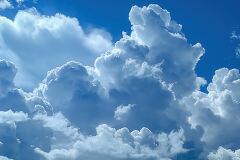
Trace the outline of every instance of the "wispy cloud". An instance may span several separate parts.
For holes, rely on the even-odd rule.
[[[235,49],[235,54],[237,58],[240,58],[240,33],[239,33],[236,31],[232,31],[231,34],[230,39],[231,39],[237,43],[238,43],[237,47]]]

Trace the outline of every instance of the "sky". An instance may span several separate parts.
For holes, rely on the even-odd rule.
[[[206,160],[231,160],[240,159],[240,143],[239,139],[240,123],[239,115],[240,111],[240,20],[239,1],[235,0],[226,1],[188,0],[177,1],[167,0],[128,0],[118,1],[106,0],[102,1],[96,0],[0,0],[0,160],[150,160]]]

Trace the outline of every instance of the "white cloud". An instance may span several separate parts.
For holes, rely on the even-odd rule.
[[[0,111],[0,124],[6,123],[7,124],[15,124],[15,122],[19,122],[28,120],[28,115],[22,112],[14,112],[11,110],[7,110],[9,111]]]
[[[54,131],[58,132],[62,132],[65,135],[72,138],[73,139],[78,139],[82,136],[78,133],[78,129],[71,126],[71,123],[60,113],[58,113],[51,116],[47,116],[46,114],[38,114],[33,117],[33,120],[41,120],[43,122],[43,126],[46,127],[50,128]]]
[[[204,52],[204,50],[199,43],[192,45],[188,43],[186,38],[181,31],[181,25],[172,20],[169,12],[156,5],[150,5],[147,7],[140,8],[136,6],[133,6],[129,14],[129,18],[132,26],[132,31],[130,36],[124,35],[115,45],[114,49],[110,52],[97,58],[95,64],[98,74],[103,75],[108,74],[108,78],[100,79],[105,87],[109,88],[109,85],[120,85],[119,82],[126,77],[129,71],[122,71],[123,69],[129,68],[129,60],[131,60],[140,66],[144,67],[143,71],[139,71],[137,75],[140,73],[144,74],[145,69],[145,73],[157,74],[158,78],[171,87],[175,96],[180,97],[194,90],[196,85],[196,75],[194,71],[195,66]],[[139,68],[135,68],[135,70],[140,70]],[[151,67],[152,69],[148,71]],[[132,73],[134,73],[132,69]]]
[[[236,33],[238,32],[234,31],[231,33],[230,39],[231,37],[231,39],[240,40],[240,35]]]
[[[22,160],[30,157],[34,160],[38,160],[44,157],[51,160],[57,159],[116,160],[146,160],[175,159],[180,153],[180,158],[191,159],[197,159],[199,155],[216,149],[220,146],[228,146],[232,148],[240,148],[238,134],[240,130],[239,123],[240,75],[237,69],[230,70],[225,68],[216,71],[212,81],[208,86],[208,93],[201,92],[199,87],[207,82],[195,74],[195,66],[205,51],[199,43],[193,45],[188,42],[181,30],[182,26],[171,19],[170,13],[157,5],[150,5],[142,8],[136,6],[132,7],[129,16],[132,32],[128,35],[123,32],[123,37],[112,46],[109,34],[102,30],[94,29],[87,32],[80,26],[77,19],[58,14],[51,16],[43,16],[34,9],[19,11],[13,21],[5,17],[0,17],[0,53],[1,57],[16,62],[16,69],[13,63],[0,60],[0,123],[15,123],[16,127],[12,127],[8,125],[0,125],[0,154],[9,158]],[[30,82],[34,83],[51,68],[44,79],[32,93],[27,93],[15,86],[14,79],[17,71],[19,67],[19,73],[16,78],[17,86],[26,78]],[[122,105],[115,107],[121,104],[130,104],[126,106]],[[223,133],[222,128],[228,128]],[[30,78],[36,78],[36,81]]]
[[[0,160],[13,160],[11,159],[10,159],[4,156],[0,156]]]
[[[56,67],[70,60],[76,60],[86,65],[92,65],[96,57],[107,50],[111,48],[111,38],[110,34],[103,30],[94,28],[87,32],[81,27],[77,19],[58,14],[51,16],[44,16],[37,12],[33,7],[32,9],[21,11],[19,10],[13,21],[5,17],[0,17],[0,45],[1,47],[0,54],[2,58],[9,59],[14,62],[19,70],[16,80],[17,85],[31,87],[41,80],[49,69]],[[29,83],[23,83],[27,81]]]
[[[230,149],[226,149],[222,147],[219,147],[217,151],[218,152],[213,153],[213,152],[208,155],[208,159],[211,160],[240,160],[240,150],[237,150],[233,151]]]
[[[193,128],[200,127],[204,130],[203,134],[202,141],[204,141],[210,149],[213,148],[213,149],[219,146],[239,147],[238,134],[237,134],[240,130],[240,121],[239,117],[240,109],[239,107],[240,103],[240,75],[238,69],[234,69],[230,70],[226,68],[223,68],[216,71],[211,83],[207,86],[208,93],[204,93],[200,91],[196,91],[190,97],[185,99],[185,102],[191,114],[188,119],[188,121],[192,126]],[[224,127],[226,129],[223,131]]]
[[[45,152],[39,148],[36,148],[35,151],[43,156],[47,159],[52,160],[59,159],[57,160],[66,159],[72,160],[79,159],[83,159],[94,160],[103,159],[107,160],[118,159],[126,160],[133,159],[141,159],[145,160],[152,159],[156,160],[161,159],[169,159],[179,153],[186,152],[183,148],[184,139],[183,134],[183,130],[179,130],[178,132],[171,132],[169,135],[164,133],[155,135],[148,128],[143,128],[139,131],[136,130],[131,132],[126,128],[124,128],[117,130],[108,126],[104,124],[97,127],[95,136],[88,136],[84,138],[74,142],[72,146],[67,147],[63,145],[59,145],[59,147],[51,150],[50,152]]]
[[[13,7],[12,6],[12,5],[9,0],[0,0],[0,10],[4,10],[5,9]]]
[[[125,117],[126,119],[126,117],[130,111],[135,105],[133,104],[129,104],[125,106],[123,105],[121,105],[117,107],[114,113],[114,118],[118,120],[123,120]]]

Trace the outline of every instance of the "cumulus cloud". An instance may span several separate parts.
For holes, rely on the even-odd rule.
[[[114,118],[118,120],[122,120],[127,116],[130,111],[135,105],[133,104],[129,104],[125,106],[123,105],[121,105],[117,107],[114,113]]]
[[[230,149],[226,149],[222,147],[219,147],[217,151],[214,154],[213,152],[208,155],[208,159],[211,160],[239,160],[240,158],[240,150],[237,150],[233,151]]]
[[[100,75],[104,75],[107,71],[110,78],[102,80],[107,84],[102,84],[107,87],[110,85],[117,83],[126,77],[129,72],[136,75],[143,74],[139,76],[153,76],[166,83],[173,92],[175,96],[182,96],[194,90],[196,77],[194,70],[196,64],[204,52],[204,50],[199,43],[192,45],[187,42],[187,40],[181,31],[181,25],[172,20],[169,12],[156,5],[148,5],[150,6],[141,8],[136,6],[133,6],[129,14],[129,18],[132,26],[132,31],[130,36],[125,35],[121,40],[116,43],[114,49],[106,54],[97,58],[95,64],[96,68]],[[125,76],[116,76],[121,74]],[[107,69],[111,66],[111,70]]]
[[[6,123],[9,124],[15,124],[15,122],[19,122],[28,120],[28,115],[22,112],[14,112],[10,110],[6,111],[0,111],[0,124]]]
[[[240,101],[240,75],[238,69],[234,69],[230,70],[226,68],[223,68],[216,71],[211,83],[207,86],[208,93],[204,93],[200,91],[196,91],[190,97],[185,99],[186,101],[187,107],[191,113],[187,121],[192,125],[192,128],[201,127],[204,131],[202,139],[208,146],[210,148],[215,148],[221,145],[235,148],[236,147],[240,147],[238,139],[238,133],[240,129],[239,124],[240,124],[239,117],[240,107],[239,109]],[[223,131],[223,128],[227,128],[227,129]]]
[[[13,160],[11,159],[10,159],[4,156],[0,156],[0,160]]]
[[[0,0],[0,10],[4,10],[5,9],[13,7],[12,6],[12,5],[9,0]]]
[[[35,151],[40,154],[47,159],[51,160],[60,159],[67,159],[71,160],[80,159],[86,159],[91,160],[104,159],[108,160],[117,159],[127,160],[132,159],[157,159],[168,159],[175,156],[176,154],[181,153],[187,151],[183,147],[184,139],[183,134],[183,130],[179,130],[178,132],[172,132],[168,135],[163,133],[155,135],[148,128],[143,128],[139,131],[136,130],[131,132],[126,128],[124,128],[117,130],[114,128],[112,128],[105,124],[96,127],[96,136],[88,136],[83,138],[76,141],[70,146],[64,148],[63,145],[56,147],[49,152],[45,152],[39,148],[36,148]]]
[[[203,150],[205,155],[221,146],[232,148],[239,148],[238,132],[240,131],[239,124],[240,77],[239,70],[222,68],[216,71],[212,81],[207,88],[207,93],[201,92],[200,87],[207,82],[195,73],[195,68],[200,58],[204,53],[204,49],[199,42],[192,45],[181,31],[182,26],[172,19],[169,12],[157,5],[150,5],[146,7],[133,6],[129,14],[131,33],[123,33],[123,37],[112,46],[111,39],[107,32],[97,29],[93,29],[88,32],[81,27],[77,19],[58,14],[51,16],[43,16],[34,9],[19,11],[13,20],[0,16],[0,55],[5,59],[14,61],[16,65],[6,60],[0,60],[0,155],[17,160],[27,159],[36,160],[42,159],[57,160],[61,159],[112,160],[144,160],[175,159],[179,157],[185,159],[198,159]],[[34,84],[48,71],[46,76],[33,91],[28,93],[18,87],[25,78]],[[218,153],[211,153],[208,157],[218,156]],[[222,128],[230,128],[222,133]],[[228,151],[231,155],[237,153]]]
[[[159,37],[163,32],[166,36],[156,40],[171,39],[174,45],[176,40],[184,45],[185,51],[193,57],[185,67],[180,63],[175,67],[169,60],[175,60],[179,57],[165,56],[165,52],[159,52],[154,49],[158,44],[148,41],[147,37],[140,40],[142,35],[133,27],[131,34],[123,36],[109,52],[99,56],[97,51],[91,51],[85,46],[108,46],[100,51],[104,52],[112,44],[103,36],[107,33],[100,31],[85,33],[80,27],[77,20],[59,14],[49,17],[41,15],[34,10],[20,11],[13,21],[3,17],[0,20],[4,23],[1,27],[1,39],[10,54],[6,56],[14,57],[19,64],[30,60],[37,66],[37,60],[33,57],[38,57],[41,51],[41,59],[53,66],[63,62],[61,58],[67,61],[70,55],[60,55],[56,64],[52,64],[51,58],[43,58],[51,52],[60,54],[65,50],[72,52],[73,48],[80,45],[82,54],[93,61],[98,56],[92,67],[84,66],[89,60],[75,58],[82,63],[71,61],[48,72],[46,77],[32,93],[27,93],[20,89],[16,89],[13,80],[16,73],[14,65],[8,64],[9,71],[3,74],[13,73],[9,81],[12,86],[5,94],[1,103],[5,112],[12,108],[13,112],[22,112],[29,115],[28,121],[18,122],[15,128],[6,128],[2,135],[3,150],[0,154],[15,159],[22,159],[26,158],[25,152],[29,152],[32,159],[39,159],[41,155],[49,159],[77,159],[81,158],[88,159],[96,159],[100,156],[104,159],[173,159],[177,154],[186,152],[183,146],[185,138],[182,129],[175,133],[180,127],[178,116],[174,116],[168,110],[178,104],[176,98],[189,93],[196,85],[195,81],[197,77],[193,70],[204,49],[199,45],[193,46],[187,43],[186,39],[180,31],[182,27],[173,21],[162,16],[170,13],[155,5],[142,8],[134,7],[130,13],[130,21],[134,26],[141,25],[147,29],[142,32],[146,35],[151,29],[160,30]],[[178,68],[191,68],[188,74],[192,87],[180,94],[184,87],[181,81],[173,80],[172,75],[164,71],[169,67]],[[126,111],[126,107],[116,108],[120,104],[137,104],[131,110],[124,123],[119,123],[114,117],[115,113],[122,118]],[[135,19],[138,14],[143,14],[144,20],[149,21],[153,18],[160,23],[146,25],[138,23]],[[84,44],[67,44],[65,49],[61,47],[72,40],[81,40],[84,39]],[[47,43],[60,48],[46,48]],[[155,54],[159,54],[158,61],[151,57]],[[166,46],[166,51],[171,55],[170,46]],[[3,138],[7,131],[11,133],[8,138]],[[12,147],[16,148],[9,154],[8,150]],[[181,50],[181,45],[176,44],[177,49]],[[149,12],[153,13],[156,17],[150,17]],[[96,42],[98,36],[101,43]],[[69,151],[66,155],[61,151]],[[10,138],[13,143],[7,143]],[[35,53],[36,48],[40,49]],[[86,51],[89,55],[84,55]],[[20,148],[23,144],[24,149]],[[163,131],[167,133],[158,133]],[[167,26],[168,30],[164,31]],[[27,39],[24,41],[20,38]],[[92,53],[96,54],[91,57]],[[21,72],[21,64],[19,70]],[[62,41],[63,36],[65,41]]]
[[[76,60],[88,65],[92,65],[96,57],[101,53],[111,48],[111,38],[110,34],[103,30],[94,28],[89,31],[85,31],[80,25],[77,19],[58,14],[51,16],[45,16],[38,13],[36,9],[32,8],[27,10],[19,11],[13,20],[4,17],[0,17],[1,26],[0,27],[0,57],[13,61],[17,66],[19,70],[16,80],[17,85],[31,87],[36,84],[44,77],[46,72],[50,69],[58,66],[70,60]],[[27,81],[29,83],[22,84]]]
[[[17,3],[20,4],[24,2],[26,0],[16,0]]]

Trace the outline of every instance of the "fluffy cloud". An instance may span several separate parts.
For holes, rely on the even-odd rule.
[[[177,98],[181,98],[185,95],[189,95],[192,91],[198,88],[198,78],[194,71],[195,65],[204,51],[200,44],[193,45],[188,44],[187,40],[181,32],[181,26],[171,19],[169,13],[158,6],[154,5],[141,8],[134,6],[130,13],[130,21],[133,25],[132,29],[132,33],[128,35],[124,33],[122,38],[116,43],[112,50],[98,57],[95,62],[94,67],[87,67],[77,62],[70,62],[48,72],[47,76],[34,93],[50,102],[54,111],[61,112],[69,121],[83,130],[83,132],[92,134],[97,126],[102,123],[106,123],[117,128],[127,127],[131,130],[145,126],[154,132],[159,131],[170,132],[180,127],[185,124],[185,114],[180,107]],[[124,121],[118,121],[115,119],[120,110],[115,107],[121,104],[136,104],[124,119]],[[158,23],[141,23],[136,19],[139,14],[143,21],[155,21]],[[179,53],[188,58],[179,60]],[[141,26],[144,30],[140,32],[137,26]],[[149,35],[154,39],[150,41],[146,35]],[[179,73],[180,67],[182,71]],[[153,29],[156,32],[152,33]],[[165,45],[165,40],[168,41]],[[176,49],[172,50],[173,46]]]
[[[208,93],[204,93],[200,91],[194,92],[193,95],[186,99],[186,103],[188,108],[191,113],[187,121],[192,125],[192,128],[201,127],[204,131],[202,139],[208,146],[210,148],[215,148],[219,146],[226,146],[236,148],[234,147],[239,147],[238,133],[240,130],[239,124],[240,124],[239,114],[240,110],[239,106],[240,102],[240,75],[238,69],[234,69],[230,70],[226,68],[223,68],[216,71],[212,81],[207,87]],[[227,129],[223,131],[223,128],[227,128]]]
[[[208,155],[208,159],[211,160],[239,160],[240,158],[240,150],[233,151],[229,149],[226,149],[222,147],[219,147],[216,153],[211,153]]]
[[[9,0],[0,0],[0,10],[7,9],[7,8],[11,8],[12,6]]]
[[[231,33],[231,34],[230,38],[235,40],[239,40],[240,39],[240,35],[236,33],[238,32],[234,31]]]
[[[95,80],[93,76],[88,73],[88,68],[77,62],[72,61],[67,63],[62,66],[49,71],[46,77],[39,86],[34,92],[34,94],[44,98],[50,103],[53,107],[54,112],[61,112],[75,125],[87,131],[94,131],[96,126],[100,123],[104,123],[112,117],[113,107],[109,107],[109,105],[106,99],[105,91],[99,83],[99,82]]]
[[[133,6],[129,14],[129,18],[132,25],[132,31],[130,36],[125,35],[120,41],[116,43],[113,50],[98,58],[95,63],[99,75],[104,75],[107,71],[110,78],[102,80],[107,84],[102,84],[107,87],[112,84],[118,83],[127,76],[129,76],[124,74],[129,74],[143,76],[153,76],[157,78],[168,85],[174,93],[175,96],[180,97],[194,90],[196,85],[196,76],[194,69],[197,62],[204,52],[204,50],[199,43],[192,45],[187,42],[187,40],[181,31],[181,25],[172,20],[169,12],[156,5],[150,5],[147,7],[140,8],[136,6]],[[111,70],[108,68],[111,67]]]
[[[1,57],[13,61],[17,66],[19,70],[16,80],[17,85],[22,85],[26,87],[33,86],[42,79],[48,70],[71,60],[76,60],[88,65],[92,65],[96,57],[101,53],[111,48],[111,36],[103,30],[94,28],[89,31],[85,31],[80,25],[77,19],[65,16],[61,14],[57,14],[53,16],[44,16],[37,12],[35,8],[27,10],[19,11],[13,20],[4,17],[0,17],[0,53]],[[27,81],[29,83],[23,83]]]
[[[0,124],[6,123],[11,124],[15,124],[15,122],[27,121],[26,120],[28,119],[28,115],[22,112],[15,112],[14,114],[14,112],[10,110],[5,112],[4,111],[0,111]]]
[[[70,137],[72,138],[68,137],[68,141],[72,142],[72,145],[68,145],[64,144],[56,146],[49,152],[45,152],[39,148],[36,148],[35,151],[47,159],[51,160],[60,159],[67,159],[71,160],[80,159],[86,159],[91,160],[104,159],[108,160],[117,159],[127,160],[132,159],[142,159],[146,160],[151,159],[168,159],[175,156],[176,154],[181,153],[187,151],[183,147],[184,139],[183,134],[183,130],[179,130],[178,132],[172,132],[168,135],[163,133],[154,135],[148,128],[143,128],[139,131],[136,130],[131,132],[126,128],[124,128],[117,130],[108,126],[104,124],[97,127],[95,136],[79,137],[76,141],[76,136]],[[66,130],[63,132],[72,131],[77,131],[69,127],[60,128],[56,130]],[[53,127],[51,128],[56,129],[55,125],[48,125],[48,127]],[[73,138],[75,140],[73,143]],[[53,119],[50,120],[53,121]]]
[[[117,107],[114,113],[114,118],[118,120],[124,120],[125,117],[126,119],[126,117],[130,111],[135,105],[133,104],[129,104],[125,106],[123,105],[121,105]]]
[[[12,63],[5,61],[1,61],[0,70],[1,75],[0,78],[1,85],[0,108],[0,145],[0,155],[3,155],[12,159],[26,159],[29,155],[33,160],[39,157],[34,151],[32,146],[45,146],[46,149],[50,142],[46,136],[51,134],[47,130],[40,126],[39,126],[37,121],[31,121],[31,116],[35,113],[41,112],[41,110],[44,110],[46,114],[51,114],[51,108],[48,102],[45,101],[41,98],[25,92],[20,89],[15,88],[13,81],[14,77],[16,73],[16,68]],[[4,157],[0,157],[3,159],[8,159]]]
[[[206,83],[204,79],[196,75],[195,68],[197,63],[204,52],[204,48],[198,43],[193,45],[189,43],[181,30],[182,26],[170,18],[170,13],[157,5],[150,5],[142,8],[133,6],[128,16],[133,29],[130,34],[123,33],[123,37],[112,46],[109,34],[102,30],[94,29],[88,32],[81,28],[77,19],[58,14],[51,16],[43,16],[34,9],[19,11],[13,21],[5,17],[0,17],[0,54],[3,58],[14,61],[17,67],[12,63],[4,60],[0,60],[0,155],[16,160],[29,159],[33,160],[46,159],[53,160],[57,159],[116,160],[146,160],[175,159],[179,157],[185,159],[199,159],[203,151],[203,159],[206,154],[220,146],[232,148],[239,148],[238,132],[240,131],[239,125],[240,75],[237,69],[230,70],[225,68],[217,70],[212,81],[208,86],[208,93],[201,92],[200,86]],[[14,77],[18,87],[25,77],[29,81],[34,83],[49,70],[46,76],[33,91],[28,93],[16,87]],[[210,153],[209,158],[217,157],[224,149],[220,148],[217,153]],[[222,133],[222,128],[230,128]],[[231,155],[237,154],[227,150]],[[18,75],[16,67],[19,71]]]
[[[81,158],[96,159],[98,155],[106,159],[169,159],[174,157],[178,154],[187,151],[183,149],[184,139],[184,133],[182,129],[177,132],[172,131],[180,128],[177,122],[178,118],[172,118],[166,110],[173,107],[177,102],[175,98],[180,96],[180,90],[174,86],[175,81],[167,80],[163,77],[172,77],[163,71],[165,67],[171,67],[164,63],[166,56],[156,61],[148,57],[155,52],[160,55],[149,42],[140,41],[134,28],[130,36],[124,35],[122,39],[116,43],[113,49],[97,58],[93,67],[87,67],[83,64],[91,63],[90,60],[74,58],[82,63],[71,61],[48,72],[47,76],[33,93],[27,93],[20,89],[16,89],[13,82],[15,74],[13,65],[8,64],[9,72],[13,75],[9,80],[13,87],[6,91],[3,102],[6,107],[2,109],[7,113],[10,107],[15,112],[22,111],[30,117],[27,121],[16,123],[16,128],[7,128],[2,134],[3,150],[1,154],[10,158],[19,159],[27,158],[23,153],[28,152],[32,159],[38,159],[41,155],[51,159],[77,159]],[[64,63],[70,55],[61,55],[54,65],[51,60],[55,56],[48,58],[44,57],[52,52],[63,53],[66,47],[70,53],[72,48],[81,46],[80,50],[89,54],[84,56],[93,60],[99,53],[82,47],[93,46],[91,38],[97,43],[95,34],[90,33],[86,34],[81,28],[76,20],[59,14],[51,17],[42,16],[34,10],[19,11],[13,21],[2,17],[3,26],[1,26],[1,39],[10,56],[15,57],[17,65],[30,60],[36,65],[39,65],[35,58],[41,53],[42,59],[52,66]],[[121,113],[116,107],[120,104],[135,104],[125,122],[120,124],[114,118],[114,113]],[[177,39],[188,46],[187,52],[191,55],[195,47],[188,44],[183,35],[177,37],[169,32],[175,32],[180,35],[180,30],[169,26],[165,38]],[[159,7],[152,5],[144,9],[157,15],[156,20],[165,21],[161,14],[167,12]],[[98,31],[100,46],[108,46],[100,51],[105,51],[112,44],[103,38],[104,33]],[[158,24],[149,24],[145,32],[149,32],[149,28],[163,30],[167,24],[160,23]],[[195,72],[190,72],[191,82],[194,87],[196,78]],[[193,68],[203,51],[199,50],[199,54],[189,67]],[[54,49],[50,47],[45,50],[45,46],[49,46],[48,43],[59,47]],[[141,13],[130,11],[130,18]],[[7,131],[11,133],[8,139],[3,138]],[[71,42],[81,41],[83,39],[84,43],[79,45]],[[149,16],[144,11],[138,10],[144,13],[147,21]],[[16,148],[9,154],[8,150],[12,147]],[[62,151],[69,151],[65,156]],[[63,43],[62,36],[66,42],[71,44]],[[95,143],[96,147],[88,147]],[[181,94],[187,94],[192,89]],[[7,143],[10,138],[13,143]],[[92,52],[97,54],[91,57]],[[164,131],[168,133],[157,134]],[[178,25],[171,21],[172,25]],[[144,93],[149,94],[147,98]],[[149,115],[144,114],[149,111]],[[19,69],[21,73],[21,64]],[[172,59],[178,58],[173,56]],[[94,133],[96,128],[96,136]]]

